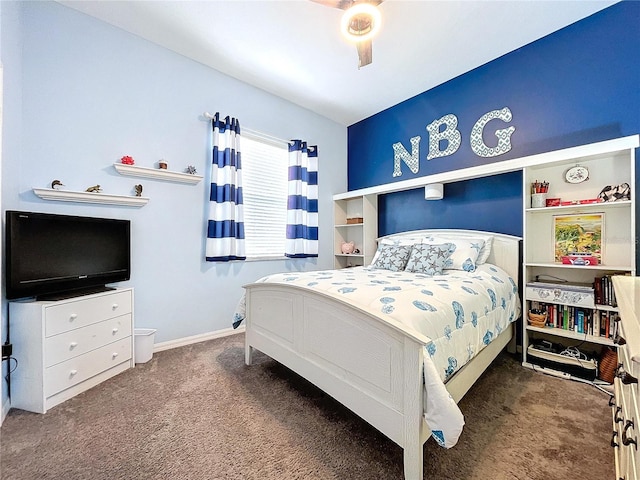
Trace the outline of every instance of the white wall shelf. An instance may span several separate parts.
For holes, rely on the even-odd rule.
[[[126,176],[140,177],[172,182],[191,184],[196,184],[200,182],[203,177],[199,175],[184,173],[161,169],[157,169],[119,163],[115,163],[114,167],[119,174]]]
[[[625,137],[539,154],[508,160],[502,160],[496,159],[491,163],[419,177],[350,191],[333,195],[333,201],[356,198],[367,195],[379,195],[423,187],[428,184],[439,183],[451,183],[521,170],[527,167],[534,167],[540,165],[551,165],[579,161],[584,157],[596,158],[609,156],[613,153],[626,151],[640,146],[640,134]]]
[[[57,201],[63,201],[83,203],[106,204],[137,207],[141,207],[147,204],[150,198],[143,197],[116,195],[92,192],[84,192],[65,190],[59,190],[44,188],[33,188],[33,193],[44,200]]]

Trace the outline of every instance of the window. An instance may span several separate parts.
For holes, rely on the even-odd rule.
[[[284,258],[286,238],[288,181],[288,143],[243,129],[241,151],[245,233],[245,246],[247,259],[256,258],[275,257]]]

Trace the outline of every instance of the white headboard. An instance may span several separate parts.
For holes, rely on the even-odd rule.
[[[452,236],[458,238],[477,238],[480,236],[489,236],[493,237],[492,246],[487,262],[498,266],[507,272],[514,280],[518,285],[520,280],[519,276],[520,268],[520,247],[521,237],[492,232],[473,230],[449,229],[425,229],[397,233],[378,238],[378,242],[384,239],[388,239],[412,241],[419,244],[425,236],[433,235],[440,237]]]

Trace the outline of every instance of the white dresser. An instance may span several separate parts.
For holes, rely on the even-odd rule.
[[[18,301],[9,303],[10,338],[13,345],[13,355],[18,361],[17,367],[11,375],[11,407],[44,414],[50,408],[133,366],[133,289],[118,289],[68,299],[53,301]]]
[[[613,431],[611,443],[615,453],[616,480],[639,480],[640,464],[640,456],[638,450],[638,441],[640,441],[640,410],[638,404],[640,397],[638,382],[640,375],[640,278],[629,276],[613,276],[613,283],[618,304],[621,321],[620,329],[623,340],[618,350],[618,367],[614,381],[615,398],[611,400],[613,419]]]

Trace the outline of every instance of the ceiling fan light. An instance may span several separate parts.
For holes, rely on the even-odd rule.
[[[341,23],[341,29],[346,38],[355,42],[359,42],[371,39],[377,34],[381,26],[381,12],[377,7],[368,3],[357,3],[344,12]]]

